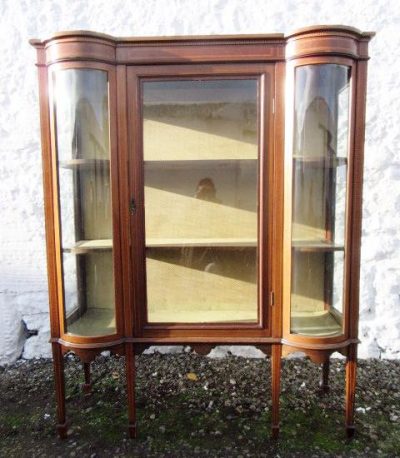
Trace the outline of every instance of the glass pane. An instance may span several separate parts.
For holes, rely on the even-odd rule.
[[[333,336],[343,333],[343,276],[345,253],[345,225],[349,115],[350,67],[333,64],[299,66],[295,73],[294,143],[293,148],[293,197],[292,220],[292,288],[291,311],[291,332],[310,336]]]
[[[54,104],[56,125],[62,251],[66,332],[83,336],[95,336],[115,333],[115,317],[112,248],[112,224],[110,186],[109,120],[108,105],[108,76],[106,71],[87,69],[66,69],[54,73],[53,81]]]
[[[147,301],[148,322],[198,323],[258,322],[257,289],[257,179],[258,173],[257,80],[208,80],[181,80],[143,83],[143,128],[145,183],[145,214]]]

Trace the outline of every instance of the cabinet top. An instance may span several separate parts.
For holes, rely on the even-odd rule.
[[[81,30],[57,32],[47,39],[31,39],[29,43],[38,50],[38,65],[49,65],[57,62],[79,60],[97,60],[114,64],[138,64],[161,63],[234,61],[276,61],[321,54],[333,54],[346,56],[357,59],[368,59],[367,51],[368,41],[374,36],[374,32],[363,32],[353,27],[340,25],[320,25],[302,28],[286,35],[282,33],[237,35],[164,36],[130,37],[117,37],[92,31]]]
[[[243,34],[221,35],[193,35],[171,36],[144,36],[140,37],[136,36],[123,37],[106,34],[88,30],[74,30],[57,32],[45,39],[31,39],[29,43],[35,47],[45,45],[55,39],[76,37],[77,38],[87,37],[90,38],[97,38],[110,41],[114,43],[130,43],[135,44],[139,43],[182,42],[221,41],[278,41],[282,41],[305,34],[326,33],[338,32],[350,34],[360,38],[372,38],[376,32],[364,32],[354,27],[342,25],[317,25],[300,28],[288,34],[280,33],[258,34]]]

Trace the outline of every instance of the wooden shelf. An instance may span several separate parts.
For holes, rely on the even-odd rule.
[[[257,311],[255,307],[251,307],[251,303],[248,310],[239,310],[235,309],[219,310],[203,310],[199,313],[200,306],[192,305],[194,310],[187,310],[183,309],[175,311],[173,314],[169,311],[158,310],[149,312],[148,317],[148,321],[153,324],[160,323],[170,323],[173,315],[173,323],[203,324],[212,323],[224,324],[247,323],[257,323]]]
[[[203,167],[216,167],[220,168],[236,166],[239,164],[242,167],[253,167],[258,160],[258,158],[221,159],[217,158],[213,159],[199,159],[191,158],[175,160],[170,160],[167,158],[164,160],[152,160],[144,162],[146,169],[153,168],[151,169],[167,168],[180,169],[193,168],[193,163],[196,163],[196,168]],[[74,169],[81,168],[85,169],[100,168],[110,168],[110,159],[72,159],[65,161],[59,161],[59,167],[69,169]]]
[[[341,318],[338,314],[331,311],[325,311],[313,312],[292,313],[291,318],[291,333],[319,337],[330,337],[343,334]]]
[[[217,158],[213,159],[201,159],[187,158],[189,159],[169,160],[152,160],[143,162],[146,170],[153,169],[172,169],[176,170],[180,169],[207,168],[211,167],[220,169],[221,168],[244,167],[256,167],[258,159],[254,158],[247,159],[243,158],[238,159],[234,158],[230,159],[221,159]]]
[[[94,251],[107,251],[112,249],[112,239],[101,239],[97,240],[85,240],[79,241],[72,247],[67,247],[63,248],[63,252],[69,253],[80,254],[85,254]]]
[[[146,241],[146,247],[149,248],[169,247],[173,248],[175,247],[179,248],[184,247],[252,247],[257,247],[257,240],[254,238],[183,238],[148,238]]]
[[[163,248],[202,247],[256,247],[258,241],[254,238],[148,238],[146,241],[146,248]],[[64,247],[62,252],[80,254],[84,254],[93,251],[104,251],[112,249],[112,239],[102,239],[100,240],[85,240],[77,242],[73,247]]]
[[[115,312],[113,308],[108,309],[100,308],[88,308],[86,312],[82,316],[70,323],[69,324],[70,319],[67,316],[67,333],[69,334],[83,336],[95,336],[110,335],[116,333]]]
[[[309,252],[321,252],[328,251],[326,252],[335,251],[344,251],[344,247],[343,245],[325,241],[301,240],[292,240],[292,248],[298,251]]]
[[[337,167],[343,165],[347,165],[347,158],[343,157],[338,157],[316,156],[307,156],[293,155],[293,161],[302,163],[312,167],[325,167],[330,168]]]
[[[80,159],[72,159],[64,161],[59,161],[58,165],[62,168],[71,169],[87,169],[106,168],[110,168],[110,159],[84,159],[78,158]]]

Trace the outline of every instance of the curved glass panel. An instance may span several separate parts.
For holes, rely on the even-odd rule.
[[[294,132],[293,154],[292,259],[291,288],[291,332],[311,336],[333,336],[343,334],[343,278],[345,258],[345,231],[346,209],[347,169],[349,119],[350,67],[334,64],[319,64],[297,67],[295,73]]]
[[[258,156],[257,79],[210,79],[194,80],[149,81],[143,82],[143,138],[145,181],[145,214],[147,307],[148,321],[152,323],[258,323],[257,286],[257,220]]]
[[[55,116],[57,149],[61,230],[62,258],[66,332],[76,335],[87,336],[96,336],[116,333],[112,251],[112,224],[110,180],[109,121],[108,94],[108,76],[106,71],[91,69],[65,69],[53,73],[53,92]]]

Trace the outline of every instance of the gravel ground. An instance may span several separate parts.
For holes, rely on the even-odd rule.
[[[331,391],[323,396],[318,389],[320,367],[304,359],[283,360],[281,414],[282,422],[280,440],[270,440],[270,359],[248,359],[230,356],[223,359],[212,359],[187,352],[177,355],[142,355],[137,358],[137,391],[138,439],[128,440],[123,358],[99,357],[93,364],[94,389],[91,395],[84,396],[80,387],[83,381],[82,364],[72,355],[66,357],[67,410],[70,427],[68,439],[62,441],[57,438],[54,429],[55,413],[53,387],[52,365],[50,360],[21,361],[0,371],[0,457],[122,457],[126,456],[167,457],[209,456],[216,457],[265,457],[374,456],[400,457],[400,361],[363,360],[359,362],[356,418],[357,430],[356,437],[351,441],[345,440],[343,407],[344,403],[344,360],[333,360],[331,366]]]

